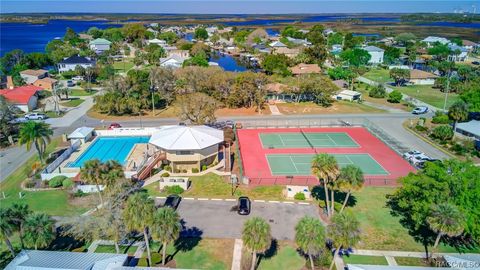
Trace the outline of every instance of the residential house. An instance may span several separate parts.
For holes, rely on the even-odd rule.
[[[325,36],[330,36],[328,35],[333,34],[336,32],[330,28],[328,28],[324,30],[323,33]]]
[[[259,44],[255,44],[251,47],[255,50],[261,53],[265,53],[269,54],[273,51],[272,50],[271,48],[266,46],[267,45]]]
[[[280,48],[275,48],[273,52],[275,54],[284,54],[288,57],[291,58],[295,58],[301,51],[300,49],[296,48],[290,48],[292,49],[285,47],[278,47]]]
[[[462,40],[462,45],[470,52],[475,52],[480,48],[480,44],[474,42],[469,40]]]
[[[81,33],[79,35],[80,40],[81,39],[87,40],[91,40],[93,39],[92,35]]]
[[[15,87],[8,89],[0,89],[0,95],[5,97],[5,99],[13,105],[17,107],[21,110],[25,112],[29,112],[35,109],[37,106],[38,99],[37,92],[43,90],[43,88],[33,85],[24,85],[26,86]]]
[[[448,45],[450,49],[453,52],[448,56],[448,60],[451,61],[462,62],[466,60],[467,60],[469,50],[466,48],[465,47],[456,45],[457,44],[450,44]]]
[[[147,42],[150,46],[150,44],[155,44],[162,47],[165,46],[167,46],[167,42],[165,40],[161,40],[156,38],[155,39],[147,40]]]
[[[460,133],[468,137],[471,137],[480,140],[480,120],[471,120],[467,122],[458,123],[456,127],[456,132]]]
[[[123,266],[127,264],[128,254],[101,253],[56,251],[38,250],[23,250],[6,266],[5,270],[59,270],[63,269],[74,270],[99,270],[122,269]]]
[[[289,86],[281,83],[270,83],[265,86],[267,93],[267,99],[270,103],[274,103],[280,101],[284,102],[285,101],[291,101],[291,93],[285,93],[288,92]]]
[[[343,80],[333,80],[332,82],[340,89],[347,89],[349,85],[349,83],[347,81]]]
[[[306,39],[299,39],[288,37],[287,36],[287,40],[296,46],[303,46],[307,47],[312,45],[313,44]]]
[[[105,39],[101,38],[97,38],[97,39],[90,41],[89,44],[90,49],[94,51],[95,53],[100,54],[110,49],[111,42]]]
[[[379,64],[383,63],[384,54],[384,50],[375,46],[367,46],[363,48],[363,49],[369,53],[371,57],[369,61],[367,62],[370,64]]]
[[[296,76],[304,74],[317,74],[321,72],[321,68],[316,64],[309,64],[301,63],[289,69],[291,70],[291,71],[294,76]]]
[[[182,58],[186,58],[186,59],[190,58],[190,54],[188,50],[187,50],[173,49],[175,50],[171,50],[167,51],[167,57],[177,56]]]
[[[362,95],[360,92],[349,90],[341,90],[338,92],[333,96],[331,97],[337,100],[360,101],[358,100],[361,100]]]
[[[39,79],[34,82],[33,85],[40,87],[45,90],[53,91],[55,87],[58,83],[58,80],[48,77],[44,77],[46,78]]]
[[[288,46],[286,45],[280,41],[275,41],[273,42],[272,42],[268,45],[271,47],[275,49],[281,48],[285,48]]]
[[[94,67],[96,63],[95,61],[88,57],[83,57],[76,55],[66,58],[58,63],[57,66],[58,70],[60,73],[68,71],[73,71],[78,66],[80,66],[84,68],[89,68]]]
[[[331,53],[334,55],[336,55],[340,54],[343,50],[343,46],[340,44],[334,44],[331,49],[330,52]]]
[[[411,69],[413,70],[410,70],[409,82],[416,85],[432,85],[434,84],[435,80],[438,76],[432,73],[421,70],[415,69]]]
[[[451,42],[447,39],[442,37],[431,36],[428,36],[428,37],[422,40],[422,42],[426,43],[428,47],[432,47],[435,43],[445,44],[449,44]]]
[[[160,66],[164,67],[175,68],[179,68],[183,66],[184,61],[188,59],[188,57],[183,57],[176,55],[172,55],[172,56],[164,58],[160,58]]]
[[[154,29],[149,27],[146,31],[153,33],[154,35],[155,36],[160,32]]]
[[[20,75],[27,85],[28,84],[33,84],[36,80],[48,77],[48,71],[41,69],[36,70],[28,69],[26,70],[20,71]]]

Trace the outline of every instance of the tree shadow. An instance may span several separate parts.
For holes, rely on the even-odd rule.
[[[312,188],[311,193],[312,198],[319,201],[324,201],[325,203],[325,194],[323,186],[317,185]],[[337,203],[343,204],[344,200],[345,200],[347,193],[338,191],[334,191],[335,201]],[[346,206],[351,207],[355,206],[357,203],[357,198],[353,195],[355,194],[350,194],[350,196],[347,202]],[[329,197],[331,191],[329,189]]]
[[[196,227],[190,227],[186,226],[186,223],[182,218],[181,223],[182,229],[180,233],[180,237],[176,240],[174,244],[175,252],[167,256],[166,262],[173,260],[175,256],[179,251],[186,252],[191,250],[197,246],[202,239],[203,231]]]
[[[76,239],[73,237],[68,235],[64,235],[63,233],[64,227],[58,227],[56,230],[56,236],[55,238],[50,244],[47,248],[47,250],[72,250],[81,247],[85,245],[85,241]]]
[[[271,242],[270,247],[263,253],[258,256],[258,259],[256,263],[256,268],[258,268],[260,264],[263,259],[268,259],[273,257],[277,254],[278,250],[278,242],[276,239],[272,239]]]

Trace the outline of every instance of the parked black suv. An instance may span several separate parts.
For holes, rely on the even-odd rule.
[[[240,197],[238,200],[238,214],[243,215],[249,215],[250,213],[251,207],[251,203],[248,197]]]

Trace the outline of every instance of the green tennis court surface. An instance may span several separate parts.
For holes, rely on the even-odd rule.
[[[319,148],[325,148],[330,147],[335,148],[358,147],[358,144],[346,133],[323,132],[319,133],[312,133],[293,132],[289,133],[259,133],[260,139],[264,148],[308,148],[312,147]]]
[[[314,154],[268,154],[267,157],[268,162],[272,175],[292,176],[299,175],[311,175],[311,164]],[[367,175],[388,175],[388,174],[379,163],[374,160],[369,154],[329,154],[335,157],[340,167],[343,167],[350,164],[353,164],[359,167]]]

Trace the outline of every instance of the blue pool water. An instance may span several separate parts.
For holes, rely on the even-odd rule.
[[[110,160],[114,160],[118,162],[123,165],[127,156],[133,147],[137,143],[148,143],[150,137],[99,137],[72,163],[69,164],[68,167],[81,167],[87,161],[93,159],[98,159],[103,162]]]

